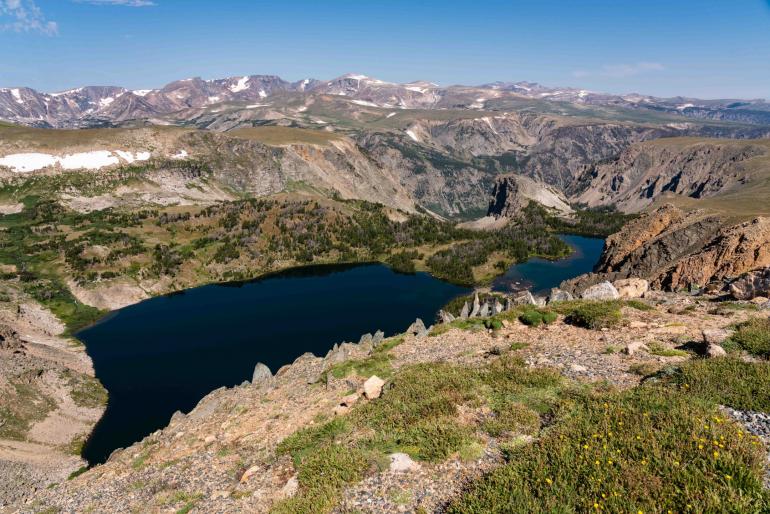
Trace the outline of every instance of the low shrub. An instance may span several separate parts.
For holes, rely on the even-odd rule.
[[[579,301],[565,302],[556,307],[561,313],[565,314],[565,322],[585,328],[597,330],[603,328],[608,328],[616,325],[622,320],[621,307],[621,303],[617,301],[610,300],[606,301]]]
[[[726,357],[714,359],[697,359],[689,361],[683,364],[674,375],[667,380],[672,381],[682,389],[697,397],[720,404],[729,406],[737,409],[770,412],[770,364],[763,362],[745,362],[736,358]]]
[[[770,319],[760,318],[753,318],[738,325],[736,331],[731,338],[732,342],[742,349],[753,355],[759,356],[765,359],[770,358]]]
[[[536,327],[540,326],[542,324],[550,324],[557,320],[557,314],[549,310],[533,309],[524,312],[518,317],[519,321],[526,325]]]

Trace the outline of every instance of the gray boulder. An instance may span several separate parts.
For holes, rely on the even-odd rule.
[[[513,297],[512,301],[514,305],[538,305],[534,297],[531,292],[527,290],[527,291],[522,292]]]
[[[470,308],[468,303],[467,300],[464,304],[460,313],[460,318],[463,319],[468,319],[470,311]]]
[[[490,316],[491,312],[490,306],[488,301],[482,305],[479,314],[480,317],[486,317]]]
[[[372,343],[374,347],[377,347],[384,339],[384,332],[380,330],[377,330],[372,338]]]
[[[750,300],[756,297],[770,297],[770,267],[750,272],[738,278],[730,284],[729,289],[732,296],[738,300]]]
[[[450,313],[446,311],[440,309],[439,314],[439,318],[442,324],[443,323],[450,323],[455,320],[455,317]]]
[[[480,301],[479,300],[478,293],[476,293],[474,299],[472,309],[470,315],[469,313],[469,317],[473,318],[478,316],[481,309]]]
[[[567,291],[562,290],[558,288],[552,288],[549,293],[547,300],[548,304],[556,302],[569,301],[574,300],[574,296]]]
[[[620,296],[616,288],[608,281],[605,281],[588,288],[583,291],[580,296],[582,299],[591,300],[610,300],[619,299]]]
[[[420,318],[417,318],[415,322],[411,324],[407,330],[407,334],[415,335],[418,339],[427,336],[428,332],[423,322]]]
[[[703,340],[706,344],[711,345],[720,345],[724,343],[732,334],[732,332],[728,330],[715,328],[717,329],[703,329],[702,332]]]
[[[706,353],[707,357],[712,358],[725,357],[727,353],[720,345],[716,344],[708,344],[706,349]]]
[[[373,340],[373,337],[371,333],[366,333],[361,336],[359,341],[359,345],[367,343],[371,344]]]
[[[256,387],[260,387],[271,386],[273,379],[273,375],[269,367],[262,363],[257,363],[254,370],[252,380],[252,385]]]
[[[495,298],[493,310],[493,313],[496,314],[502,313],[504,309],[503,305],[500,302],[498,298]]]
[[[348,359],[348,353],[345,347],[335,344],[333,348],[328,352],[325,358],[326,362],[331,365],[342,363]]]

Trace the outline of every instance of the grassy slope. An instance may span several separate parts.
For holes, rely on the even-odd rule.
[[[477,368],[446,363],[419,364],[392,371],[389,352],[401,339],[388,341],[368,358],[339,365],[329,371],[339,378],[352,373],[364,377],[377,373],[391,378],[382,399],[356,405],[350,415],[303,428],[280,443],[277,453],[290,455],[299,474],[300,494],[275,506],[275,513],[330,512],[338,502],[343,489],[386,467],[386,454],[396,451],[406,452],[419,461],[440,462],[453,457],[476,459],[489,438],[495,438],[506,463],[472,483],[446,507],[449,513],[612,512],[767,512],[770,497],[762,484],[766,457],[761,442],[718,410],[720,404],[769,412],[770,398],[764,392],[770,385],[770,365],[767,361],[745,362],[735,358],[690,360],[633,389],[620,392],[603,383],[580,384],[566,380],[553,370],[531,368],[515,357],[516,345]],[[581,311],[597,321],[620,311],[622,302],[575,302],[556,306],[562,313]],[[451,329],[474,330],[499,327],[493,319],[510,319],[536,311],[528,306],[489,319],[460,321],[431,332],[434,337]],[[653,308],[639,301],[626,303],[631,307],[644,310]],[[762,326],[762,338],[770,343],[770,326]],[[604,322],[590,324],[595,330],[609,326]]]

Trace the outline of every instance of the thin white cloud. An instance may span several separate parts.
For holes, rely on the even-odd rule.
[[[627,64],[605,65],[599,70],[594,71],[580,70],[573,71],[572,75],[577,78],[583,78],[592,76],[608,78],[625,78],[653,72],[656,72],[665,70],[665,66],[657,62],[639,62],[632,64]]]
[[[75,0],[76,2],[81,3],[86,3],[94,5],[110,5],[132,7],[141,7],[156,6],[155,2],[151,0]]]
[[[33,0],[0,0],[0,31],[27,32],[34,32],[50,36],[58,34],[58,26],[56,22],[47,20],[43,13]]]

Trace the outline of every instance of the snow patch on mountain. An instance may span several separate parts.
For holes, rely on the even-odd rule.
[[[420,140],[418,137],[415,133],[415,132],[410,129],[407,129],[405,132],[410,138],[416,142],[420,142]]]
[[[18,173],[35,171],[58,165],[65,170],[88,169],[97,170],[109,166],[120,164],[120,158],[129,163],[148,160],[151,154],[147,151],[141,151],[135,153],[117,150],[113,151],[107,150],[95,150],[97,151],[81,152],[60,156],[43,153],[25,153],[11,154],[0,158],[0,166],[8,167],[13,171]]]
[[[248,76],[244,76],[235,84],[229,87],[231,92],[236,93],[247,89],[250,87],[249,82],[250,78]]]
[[[351,100],[352,103],[363,106],[375,107],[379,107],[379,105],[375,103],[369,101],[359,100]]]

